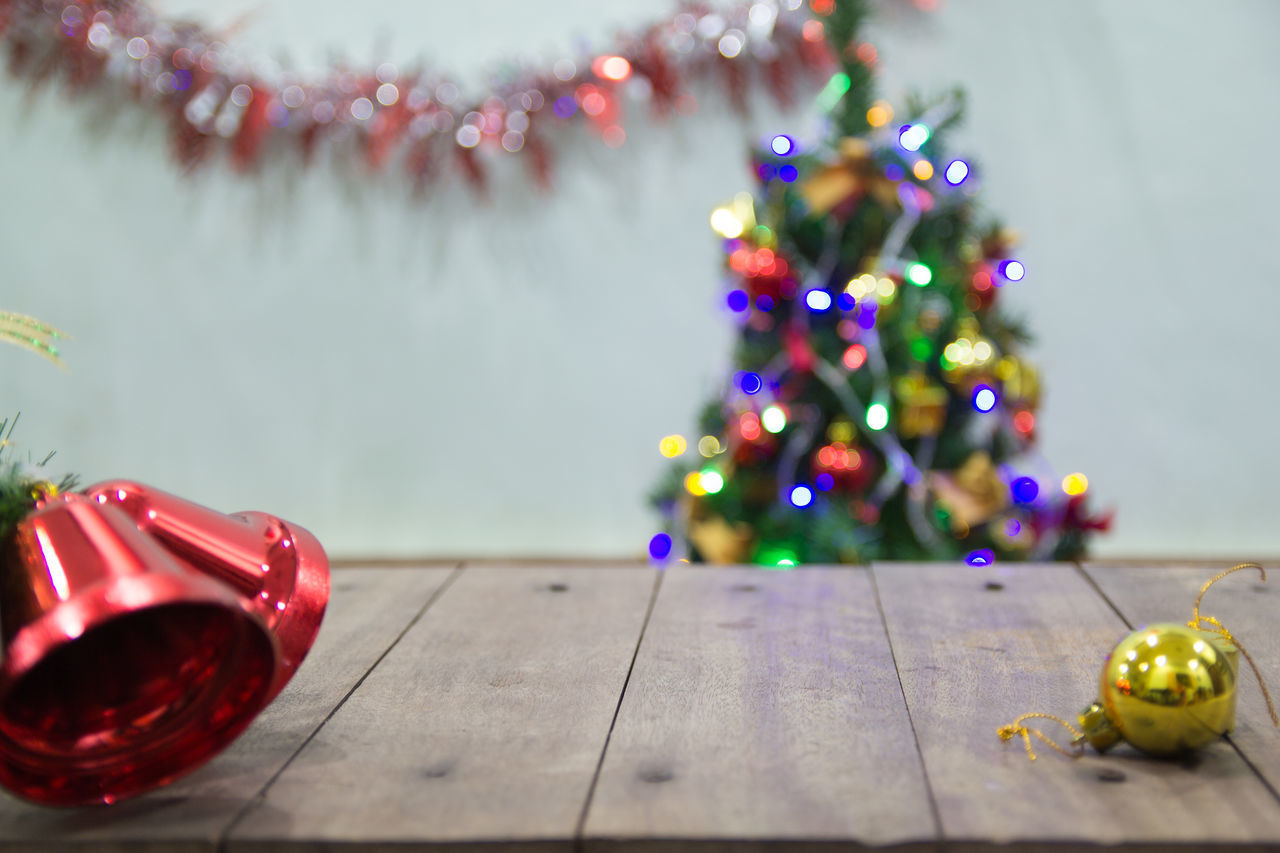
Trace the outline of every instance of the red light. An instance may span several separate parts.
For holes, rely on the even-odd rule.
[[[1014,428],[1020,433],[1027,434],[1033,430],[1035,425],[1035,416],[1029,411],[1020,411],[1013,419]]]
[[[775,256],[774,260],[775,268],[775,274],[779,276],[785,275],[788,272],[789,268],[785,260],[779,257]]]
[[[806,41],[813,42],[821,42],[824,38],[824,27],[821,21],[810,19],[803,24],[802,29],[802,36]]]
[[[760,436],[760,424],[758,416],[752,412],[747,412],[740,417],[739,424],[739,428],[743,438],[749,441],[754,441]]]
[[[875,62],[878,54],[876,48],[871,43],[862,43],[857,47],[856,54],[858,60],[865,64],[869,65]]]
[[[832,467],[835,461],[836,455],[834,448],[830,446],[824,446],[817,451],[817,462],[823,467]]]
[[[593,72],[599,77],[613,81],[621,81],[627,79],[630,75],[632,70],[629,61],[621,56],[611,55],[596,57],[592,65]]]
[[[583,111],[589,115],[596,116],[604,112],[607,107],[607,100],[603,95],[596,91],[592,91],[584,96],[581,101]]]
[[[757,262],[763,267],[773,263],[775,258],[774,254],[770,249],[762,248],[756,251]]]
[[[835,4],[834,0],[810,0],[810,5],[815,14],[827,16],[834,12]]]
[[[854,344],[847,348],[843,356],[843,364],[850,370],[857,370],[865,363],[867,356],[866,350],[864,346],[858,344]]]
[[[846,461],[847,467],[851,470],[858,470],[862,465],[862,458],[860,452],[856,450],[852,450],[847,455]]]
[[[985,270],[980,270],[972,276],[972,284],[974,289],[979,292],[984,292],[991,289],[993,283],[991,275]]]

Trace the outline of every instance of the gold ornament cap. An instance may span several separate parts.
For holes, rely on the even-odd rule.
[[[1100,753],[1104,752],[1118,743],[1123,739],[1119,731],[1113,726],[1102,705],[1095,701],[1080,713],[1078,719],[1085,740]]]

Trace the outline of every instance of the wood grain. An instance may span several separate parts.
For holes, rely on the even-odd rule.
[[[674,568],[667,572],[627,688],[584,829],[587,848],[654,848],[640,840],[816,842],[835,839],[877,845],[935,836],[921,768],[884,630],[865,568],[804,568],[781,573],[753,568]]]
[[[1084,569],[1133,627],[1159,622],[1186,622],[1192,615],[1195,598],[1204,583],[1233,563],[1202,566],[1198,564],[1158,569],[1091,564]],[[1280,700],[1280,636],[1275,629],[1276,613],[1280,605],[1280,570],[1275,570],[1264,583],[1256,570],[1245,570],[1218,581],[1206,595],[1201,608],[1201,616],[1215,615],[1235,635],[1254,658],[1275,700]],[[1241,659],[1238,690],[1237,727],[1230,739],[1275,789],[1280,790],[1280,733],[1272,724],[1261,689],[1246,662]]]
[[[270,849],[280,841],[295,849],[316,849],[347,843],[457,845],[474,851],[483,842],[513,841],[568,849],[610,728],[658,575],[651,568],[513,568],[467,568],[269,789],[264,800],[231,831],[228,850]]]
[[[419,612],[452,571],[438,568],[412,571],[381,569],[335,569],[332,574],[332,593],[322,628],[310,653],[290,684],[235,743],[203,768],[165,788],[111,807],[54,809],[31,805],[0,793],[0,850],[11,851],[76,845],[76,850],[212,850],[231,822],[299,748]]]
[[[1223,843],[1273,842],[1280,838],[1280,805],[1227,742],[1200,751],[1194,764],[1146,759],[1127,746],[1072,762],[1037,744],[1040,760],[1029,763],[1020,741],[1001,743],[994,730],[1026,711],[1044,711],[1070,719],[1093,698],[1104,657],[1128,629],[1075,566],[1011,564],[980,568],[942,564],[876,564],[873,570],[903,686],[946,839],[951,842],[1018,843],[1026,850],[1048,843],[1147,845],[1189,844],[1207,848]],[[1058,739],[1064,732],[1046,721],[1045,732]]]

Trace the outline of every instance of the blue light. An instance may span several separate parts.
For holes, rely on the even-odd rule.
[[[1010,518],[1005,522],[1004,531],[1007,536],[1013,537],[1018,535],[1021,530],[1021,523],[1016,519]]]
[[[180,69],[173,72],[172,84],[175,91],[185,91],[190,87],[193,78],[190,72],[186,70]]]
[[[795,485],[790,492],[790,499],[792,504],[797,507],[802,508],[810,505],[813,499],[813,491],[804,485]]]
[[[761,378],[758,374],[751,372],[743,372],[739,379],[739,385],[744,392],[749,395],[753,395],[759,392],[763,386],[763,382]]]
[[[649,543],[649,553],[651,558],[655,560],[663,560],[669,556],[672,548],[672,539],[667,533],[659,533],[652,537]]]
[[[798,176],[798,171],[794,165],[786,164],[778,168],[778,176],[785,182],[790,183],[795,181]]]
[[[995,406],[997,402],[997,396],[994,390],[985,385],[978,385],[974,390],[972,401],[974,408],[981,412],[990,412]]]
[[[990,549],[979,549],[971,552],[965,557],[965,562],[971,566],[986,566],[991,565],[994,561],[994,552]]]
[[[776,169],[772,164],[766,163],[762,163],[757,168],[757,175],[762,182],[768,181],[774,178],[776,174]]]
[[[553,111],[556,116],[563,119],[570,117],[577,111],[577,103],[573,96],[567,95],[555,100],[553,107]]]
[[[813,289],[806,292],[805,301],[810,310],[816,313],[820,313],[829,310],[832,304],[832,297],[828,291],[820,289]]]
[[[1012,495],[1015,501],[1021,503],[1031,503],[1036,499],[1039,489],[1038,485],[1034,479],[1025,476],[1015,479],[1011,484]]]
[[[895,182],[900,181],[904,178],[905,174],[904,170],[898,164],[890,164],[885,167],[884,171],[886,178]]]
[[[741,312],[747,309],[750,301],[747,292],[740,290],[734,290],[729,292],[726,299],[728,307],[735,312]]]
[[[837,297],[836,303],[841,310],[850,311],[857,306],[857,301],[852,295],[847,292],[842,291]]]
[[[1015,260],[1005,260],[999,266],[999,271],[1002,276],[1010,281],[1019,281],[1023,279],[1025,275],[1025,268],[1023,264]]]
[[[947,183],[953,186],[958,186],[968,177],[970,170],[968,164],[962,160],[958,159],[953,161],[945,168],[944,177]]]
[[[761,294],[756,299],[756,305],[757,309],[763,312],[770,312],[774,306],[774,300],[766,294]]]
[[[782,156],[787,156],[794,153],[796,146],[794,140],[788,136],[779,134],[773,137],[770,143],[770,149],[775,155]]]
[[[834,486],[835,481],[833,475],[828,472],[820,472],[815,479],[815,485],[819,491],[830,491]]]
[[[865,330],[869,330],[875,327],[876,319],[876,315],[875,311],[876,307],[875,303],[871,301],[865,301],[861,304],[857,320],[859,327]]]

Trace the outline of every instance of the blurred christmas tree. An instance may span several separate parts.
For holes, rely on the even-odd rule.
[[[726,301],[740,325],[733,377],[724,395],[705,408],[696,452],[678,435],[662,440],[663,455],[698,459],[698,466],[678,460],[654,500],[669,518],[669,532],[654,537],[649,550],[658,560],[686,549],[693,560],[789,565],[807,562],[860,562],[875,559],[1068,559],[1081,555],[1088,532],[1108,525],[1085,512],[1086,477],[1077,473],[1060,480],[1033,460],[1039,388],[1037,372],[1018,355],[1027,334],[999,308],[1000,288],[1024,279],[1025,267],[1010,255],[1011,235],[996,224],[982,225],[976,216],[971,166],[944,153],[942,136],[960,118],[959,92],[931,104],[908,104],[906,121],[894,122],[892,108],[872,95],[873,48],[856,40],[866,11],[863,0],[810,3],[841,67],[819,97],[832,127],[827,142],[807,153],[789,136],[775,136],[755,164],[760,183],[756,196],[744,193],[712,214],[712,226],[724,239],[731,284]]]

